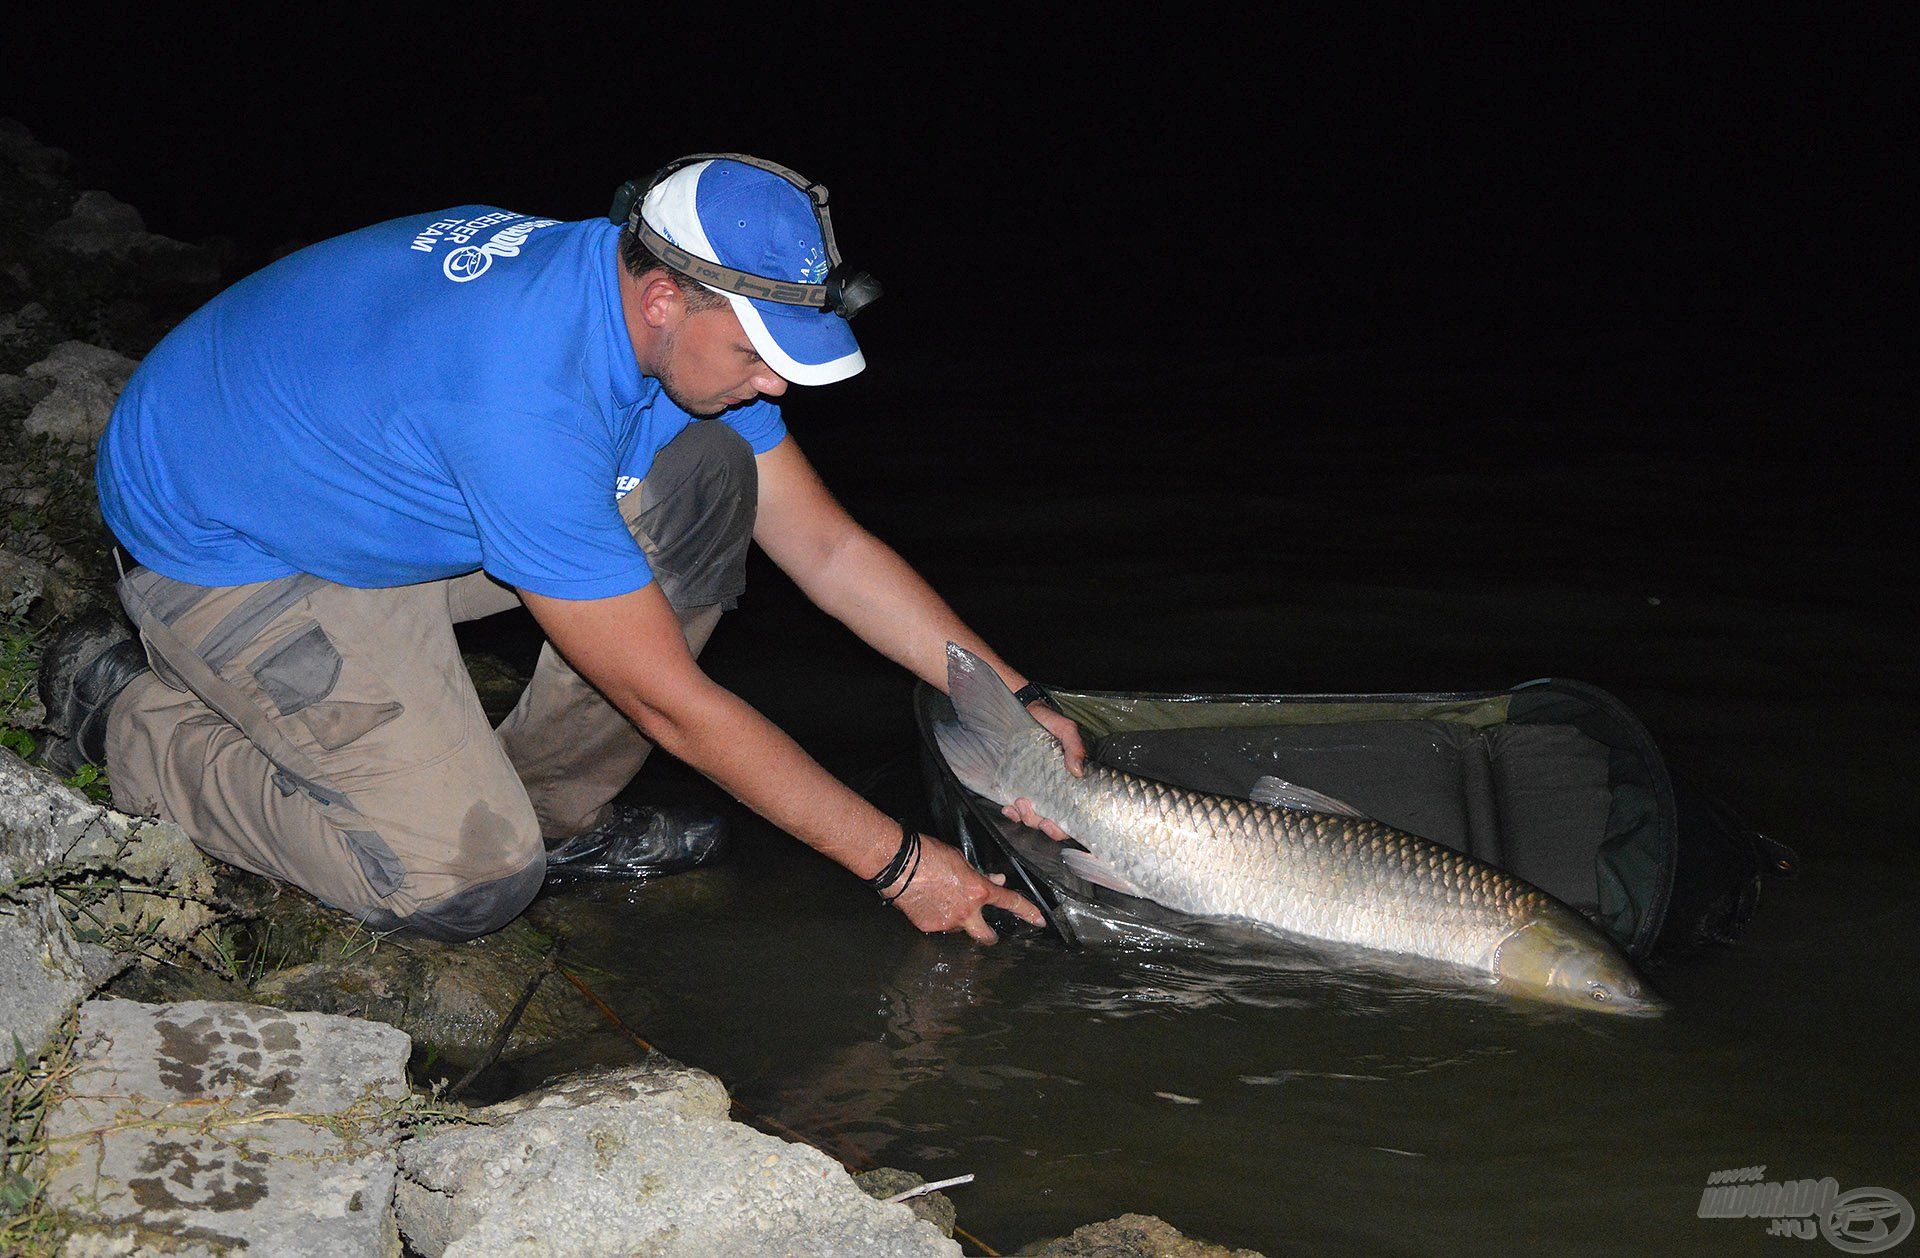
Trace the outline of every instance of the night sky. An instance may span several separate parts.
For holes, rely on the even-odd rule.
[[[472,201],[565,218],[600,213],[617,182],[687,151],[739,148],[782,160],[832,187],[842,249],[887,284],[888,297],[857,325],[876,370],[952,371],[956,388],[992,388],[996,370],[1092,359],[1205,363],[1220,389],[1203,403],[1253,404],[1264,364],[1335,354],[1501,370],[1793,374],[1903,370],[1913,342],[1915,66],[1910,26],[1884,16],[1833,15],[1827,6],[1754,7],[1740,21],[1672,23],[1600,9],[1577,21],[1425,10],[1340,21],[1283,12],[1220,21],[1207,6],[1117,11],[1092,25],[994,24],[906,9],[868,22],[765,28],[741,16],[555,22],[541,10],[442,9],[376,19],[101,17],[43,6],[13,27],[0,108],[75,155],[77,179],[138,205],[154,230],[182,238],[234,237],[252,257],[398,215]]]

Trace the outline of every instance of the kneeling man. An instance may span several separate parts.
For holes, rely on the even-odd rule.
[[[790,385],[834,383],[865,365],[847,319],[878,287],[841,266],[822,189],[769,162],[726,154],[674,162],[610,219],[563,223],[475,205],[381,224],[298,251],[233,286],[172,331],[136,372],[101,442],[97,481],[105,520],[132,561],[119,592],[140,636],[99,624],[69,634],[50,649],[41,684],[68,763],[105,762],[119,808],[169,817],[217,858],[295,884],[374,927],[462,940],[504,926],[540,889],[549,854],[662,839],[660,817],[612,803],[655,744],[695,767],[766,818],[868,881],[921,929],[994,937],[980,910],[993,904],[1038,922],[1035,906],[972,869],[952,847],[909,833],[829,775],[781,730],[703,673],[695,659],[720,615],[742,593],[746,545],[755,540],[815,603],[914,674],[944,688],[948,640],[981,653],[1015,691],[1027,686],[899,556],[844,513],[786,430],[776,400]],[[452,625],[524,603],[549,639],[518,708],[491,729],[456,648]],[[1029,691],[1032,712],[1062,739],[1076,770],[1085,755],[1076,728]],[[699,845],[667,833],[661,859],[697,860]]]

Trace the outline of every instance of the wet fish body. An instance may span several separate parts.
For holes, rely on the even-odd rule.
[[[1649,1013],[1661,1008],[1617,947],[1579,913],[1532,885],[1461,852],[1341,810],[1344,805],[1274,779],[1264,779],[1253,801],[1189,791],[1094,764],[1077,780],[1068,773],[1058,743],[1031,717],[984,662],[957,646],[949,646],[949,693],[960,719],[934,729],[941,750],[963,785],[1003,805],[1023,796],[1088,850],[1065,852],[1070,869],[1091,880],[1193,915],[1240,918],[1300,936],[1446,963],[1518,994],[1612,1012]]]

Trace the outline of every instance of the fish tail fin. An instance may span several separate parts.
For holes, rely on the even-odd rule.
[[[960,782],[970,790],[1001,803],[1011,802],[1002,798],[999,786],[999,755],[982,737],[967,730],[959,722],[941,722],[934,726],[933,733],[939,749]]]
[[[1011,801],[998,798],[1000,771],[1008,745],[1016,735],[1037,724],[994,671],[976,655],[953,643],[948,643],[949,696],[959,720],[935,726],[935,740],[960,781],[970,789],[1004,804]]]

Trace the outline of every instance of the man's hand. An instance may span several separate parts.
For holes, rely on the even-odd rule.
[[[1078,725],[1068,717],[1043,703],[1037,702],[1028,705],[1028,712],[1060,742],[1069,773],[1076,777],[1084,777],[1087,754]],[[1055,822],[1040,815],[1030,799],[1021,797],[1002,809],[1003,815],[1020,824],[1038,829],[1055,841],[1066,841],[1069,837]]]
[[[1027,711],[1060,742],[1066,761],[1066,769],[1076,778],[1084,776],[1087,754],[1079,727],[1073,720],[1045,703],[1036,702],[1027,706]]]
[[[1036,926],[1045,926],[1044,914],[1026,898],[1004,888],[1004,875],[983,876],[969,865],[959,850],[932,837],[922,836],[919,868],[906,889],[894,903],[918,929],[930,934],[962,929],[982,944],[996,943],[998,936],[985,922],[981,909],[988,904],[1005,909]],[[894,887],[882,888],[890,894]]]

